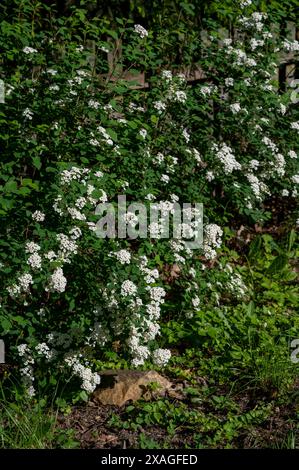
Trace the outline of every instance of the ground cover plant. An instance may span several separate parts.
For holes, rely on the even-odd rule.
[[[154,0],[150,12],[142,2],[113,2],[113,12],[100,2],[87,1],[59,3],[17,0],[1,3],[1,45],[0,74],[3,99],[0,105],[1,133],[0,337],[5,343],[7,365],[3,366],[0,433],[3,447],[27,447],[122,446],[124,441],[136,447],[298,447],[298,368],[292,345],[298,337],[298,190],[299,178],[298,41],[296,37],[296,2],[229,1],[225,2],[164,2],[161,9]],[[120,410],[105,409],[100,422],[108,433],[101,432],[91,406],[84,405],[101,380],[101,371],[108,368],[157,369],[182,387],[171,396],[132,404]],[[180,221],[180,236],[163,237],[163,223],[171,220],[177,206],[186,203],[182,215],[195,218],[190,227]],[[160,222],[148,221],[146,237],[140,237],[139,213],[153,208],[161,214]],[[203,242],[194,248],[185,243],[199,222],[203,227]],[[78,423],[88,415],[94,421],[88,433],[78,431]],[[116,216],[99,225],[102,207]],[[282,62],[288,63],[290,80],[281,81]],[[36,429],[32,441],[24,439],[26,425]],[[115,227],[125,223],[129,236],[120,237]],[[123,198],[131,208],[124,215],[118,211]],[[20,413],[24,401],[28,404],[28,413]],[[108,235],[101,239],[99,229]]]

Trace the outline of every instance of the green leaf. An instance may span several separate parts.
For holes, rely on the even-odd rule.
[[[288,258],[285,254],[281,254],[275,258],[267,270],[267,274],[275,274],[281,272],[287,264],[288,262]]]
[[[42,166],[41,161],[39,156],[34,156],[35,157],[32,157],[33,164],[39,171],[41,167]]]

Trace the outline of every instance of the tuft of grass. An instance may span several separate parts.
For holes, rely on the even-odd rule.
[[[74,448],[80,446],[74,437],[73,429],[63,430],[59,427],[58,416],[58,411],[53,408],[47,408],[44,400],[37,401],[25,396],[18,396],[17,401],[13,402],[8,400],[2,387],[0,390],[1,395],[0,414],[0,448],[5,449],[41,449],[64,448]]]

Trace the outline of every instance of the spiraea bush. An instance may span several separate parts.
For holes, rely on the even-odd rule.
[[[208,37],[203,41],[199,30],[190,32],[189,41],[181,45],[181,64],[170,63],[165,52],[177,48],[178,37],[161,25],[148,29],[130,19],[91,18],[84,6],[73,8],[66,17],[55,14],[55,8],[26,0],[1,7],[1,77],[5,85],[5,102],[1,104],[1,249],[1,333],[11,362],[17,363],[28,393],[34,394],[37,387],[79,376],[82,389],[90,393],[101,379],[93,361],[115,341],[134,367],[151,361],[162,367],[170,360],[170,350],[161,347],[159,332],[164,311],[170,316],[169,300],[174,298],[178,309],[190,318],[202,301],[203,286],[210,277],[204,269],[213,266],[229,214],[238,214],[256,223],[266,218],[263,201],[274,195],[297,198],[299,178],[299,113],[293,87],[279,94],[276,73],[282,52],[299,53],[299,42],[279,38],[268,15],[256,11],[250,2],[243,2],[234,10],[238,39],[224,38],[216,20],[205,25]],[[165,218],[173,212],[175,202],[204,203],[204,241],[201,249],[191,250],[180,240],[159,238],[162,226],[152,223],[146,239],[99,238],[96,234],[96,208],[99,203],[117,204],[119,195],[125,195],[128,202],[155,203]],[[127,67],[132,75],[145,72],[148,88],[137,87],[122,74]],[[228,274],[228,284],[242,296],[247,294],[240,275]],[[191,64],[202,71],[204,79],[190,85],[186,71]],[[134,227],[137,216],[132,213],[125,216],[128,226]],[[107,52],[114,60],[108,69]],[[114,48],[121,43],[121,56]],[[299,215],[293,214],[294,224]]]

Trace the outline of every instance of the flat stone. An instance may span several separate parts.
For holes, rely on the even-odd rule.
[[[153,388],[148,385],[153,382],[157,384],[157,391],[154,387],[154,395],[164,395],[173,385],[165,378],[155,371],[143,371],[121,370],[108,370],[100,372],[101,378],[101,383],[94,392],[92,396],[93,401],[105,405],[109,405],[122,406],[129,401],[136,401],[143,397],[147,399],[152,389]]]

